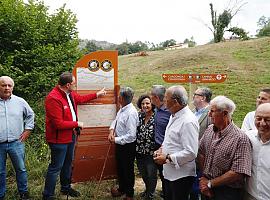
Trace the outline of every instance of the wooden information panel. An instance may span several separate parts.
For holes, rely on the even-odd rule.
[[[115,118],[118,106],[117,97],[119,88],[118,83],[118,55],[117,51],[98,51],[86,55],[77,62],[73,70],[73,75],[75,76],[77,83],[77,93],[82,94],[94,93],[105,87],[107,92],[106,96],[93,100],[89,103],[78,106],[78,119],[84,123],[84,128],[78,138],[75,150],[75,157],[73,163],[72,182],[80,182],[92,180],[107,179],[116,178],[116,169],[114,153],[115,150],[114,145],[108,142],[109,127],[113,119]]]

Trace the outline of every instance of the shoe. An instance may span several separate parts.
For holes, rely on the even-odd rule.
[[[24,192],[26,193],[20,193],[20,200],[30,200],[30,197],[28,192]]]
[[[55,200],[55,197],[53,196],[43,196],[42,200]]]
[[[61,194],[63,195],[67,195],[71,197],[80,197],[81,196],[80,193],[72,188],[68,189],[70,190],[64,191],[62,189]]]
[[[133,197],[124,197],[123,200],[133,200]]]
[[[112,197],[119,197],[123,195],[124,193],[118,190],[120,189],[117,188],[111,188],[111,193]]]
[[[140,199],[141,198],[147,197],[146,196],[146,191],[142,192],[139,194]]]
[[[164,199],[165,197],[164,193],[161,191],[160,190],[159,196]]]

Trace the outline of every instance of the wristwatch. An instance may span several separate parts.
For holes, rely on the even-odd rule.
[[[171,157],[170,159],[170,154],[167,154],[166,156],[166,160],[169,160],[167,161],[172,162]]]
[[[210,190],[212,187],[211,180],[208,180],[207,186]]]

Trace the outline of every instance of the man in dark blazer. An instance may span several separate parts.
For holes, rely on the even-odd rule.
[[[193,111],[198,120],[200,128],[199,133],[199,140],[200,140],[205,131],[210,124],[211,124],[210,119],[208,116],[209,106],[210,100],[211,102],[212,93],[210,89],[206,87],[201,87],[203,88],[199,88],[194,92],[193,97],[193,103],[195,107],[195,108]],[[189,200],[199,200],[199,182],[198,177],[200,176],[199,171],[197,166],[197,176],[195,182],[193,186],[192,191],[190,194]]]
[[[208,116],[209,106],[210,100],[211,102],[212,93],[210,89],[205,87],[201,87],[203,88],[198,88],[193,95],[193,103],[195,107],[195,108],[193,111],[198,120],[200,127],[199,135],[199,139],[201,138],[204,132],[208,126],[209,125],[211,124],[210,119]]]

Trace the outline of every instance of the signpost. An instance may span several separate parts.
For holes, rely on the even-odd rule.
[[[189,83],[189,100],[191,101],[193,97],[194,88],[193,90],[192,84],[203,83],[221,83],[225,81],[227,77],[227,75],[225,74],[162,74],[162,77],[165,82],[172,83]],[[190,105],[191,107],[194,105]]]
[[[105,87],[107,94],[106,96],[93,100],[89,103],[78,106],[78,120],[84,122],[84,128],[81,132],[81,134],[78,138],[75,150],[75,157],[73,163],[72,182],[80,182],[92,180],[109,179],[116,177],[116,168],[114,154],[114,145],[110,145],[107,138],[109,134],[109,127],[112,121],[115,117],[118,109],[118,100],[117,98],[119,90],[118,79],[118,55],[117,51],[98,51],[86,55],[79,60],[75,65],[73,72],[77,82],[77,92],[80,94],[94,93]]]

